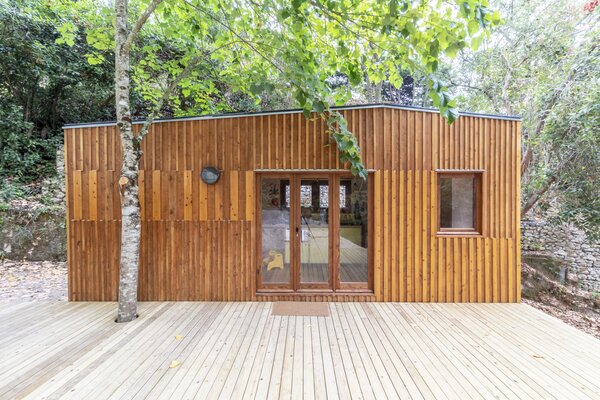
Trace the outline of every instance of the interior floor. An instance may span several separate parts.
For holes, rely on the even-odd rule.
[[[364,282],[368,282],[368,269],[367,264],[359,263],[349,263],[340,265],[340,281],[349,283]],[[320,283],[328,281],[329,268],[327,264],[302,264],[301,269],[301,281],[304,283]],[[263,267],[263,283],[281,283],[289,281],[290,268],[290,264],[284,264],[284,268],[280,269],[278,268],[268,271]]]

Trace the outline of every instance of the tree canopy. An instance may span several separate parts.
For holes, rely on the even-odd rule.
[[[110,118],[114,115],[107,106],[112,105],[112,74],[109,65],[103,67],[89,64],[83,55],[92,50],[83,36],[75,37],[72,47],[58,45],[54,42],[60,37],[57,28],[58,13],[49,7],[31,2],[0,2],[0,176],[28,181],[38,179],[50,173],[57,146],[62,138],[61,130],[63,123],[79,120],[94,120]]]
[[[476,111],[512,114],[523,116],[523,160],[522,167],[523,215],[538,204],[547,209],[550,198],[556,198],[557,219],[574,223],[592,235],[598,236],[600,221],[600,49],[597,39],[600,35],[599,10],[590,2],[561,0],[550,3],[538,0],[528,2],[500,1],[496,2],[505,22],[478,52],[462,52],[445,76],[462,107]]]
[[[138,33],[132,47],[138,49],[132,64],[132,77],[138,92],[158,113],[167,102],[177,115],[196,114],[223,110],[228,106],[218,99],[223,93],[219,87],[220,83],[233,92],[245,95],[260,103],[263,95],[281,92],[281,97],[291,96],[294,104],[309,113],[313,110],[320,114],[331,106],[345,104],[352,96],[352,87],[358,87],[366,79],[375,84],[385,79],[398,88],[402,85],[402,72],[426,76],[430,95],[434,104],[451,123],[458,115],[447,88],[436,76],[442,55],[454,57],[457,52],[469,46],[478,47],[493,26],[500,22],[499,14],[488,9],[486,1],[388,1],[291,1],[273,0],[257,2],[234,0],[201,1],[197,0],[149,1],[129,1],[132,30]],[[96,49],[87,56],[92,65],[106,60],[105,53],[114,47],[111,26],[112,5],[90,0],[77,2],[76,7],[70,2],[56,0],[66,14],[76,12],[79,17],[87,20],[87,41]],[[340,151],[354,173],[364,174],[356,141],[339,114],[329,113],[328,121]],[[72,44],[78,30],[72,21],[66,21],[59,26],[62,43]],[[330,79],[337,74],[341,74],[348,78],[348,85],[332,85]],[[139,16],[150,9],[152,14],[144,21],[143,28],[136,26]]]
[[[330,105],[374,101],[438,106],[450,120],[459,108],[470,111],[516,114],[523,116],[523,208],[547,208],[552,199],[559,199],[557,220],[574,222],[593,234],[600,225],[598,110],[599,94],[597,37],[599,8],[593,0],[529,1],[497,0],[489,5],[479,1],[231,1],[162,0],[137,35],[132,48],[132,71],[131,109],[133,118],[144,118],[152,113],[163,116],[180,116],[235,111],[252,111],[297,107],[326,111]],[[114,120],[114,13],[112,1],[88,0],[0,0],[0,178],[30,182],[51,173],[55,149],[62,139],[61,126],[69,122]],[[128,25],[133,28],[151,0],[130,0]],[[351,135],[339,137],[342,146],[353,147]]]

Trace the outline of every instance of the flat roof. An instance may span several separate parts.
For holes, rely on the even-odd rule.
[[[233,118],[251,116],[269,115],[284,114],[301,113],[302,109],[286,109],[282,110],[265,111],[249,112],[236,112],[187,117],[180,117],[156,119],[153,123],[177,121],[184,121],[205,120],[223,118]],[[330,108],[333,110],[347,110],[358,109],[381,108],[389,108],[416,111],[435,113],[439,114],[439,110],[434,108],[400,105],[385,103],[368,104],[343,106],[334,106]],[[459,115],[494,119],[520,121],[521,117],[517,116],[468,112],[459,111]],[[74,123],[64,125],[63,128],[75,128],[95,126],[112,126],[116,124],[116,121],[106,121],[104,122]],[[133,124],[144,124],[144,119],[133,121]]]

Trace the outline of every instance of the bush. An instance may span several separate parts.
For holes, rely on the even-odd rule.
[[[0,179],[11,178],[18,181],[30,182],[50,174],[53,169],[56,149],[60,139],[56,136],[52,138],[43,138],[32,134],[33,124],[23,121],[23,112],[20,106],[0,102]]]

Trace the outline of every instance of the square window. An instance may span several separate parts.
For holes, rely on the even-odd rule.
[[[456,233],[477,234],[481,232],[480,226],[481,194],[480,196],[481,184],[481,173],[455,172],[451,173],[441,173],[438,175],[439,211],[439,229],[440,233]]]

